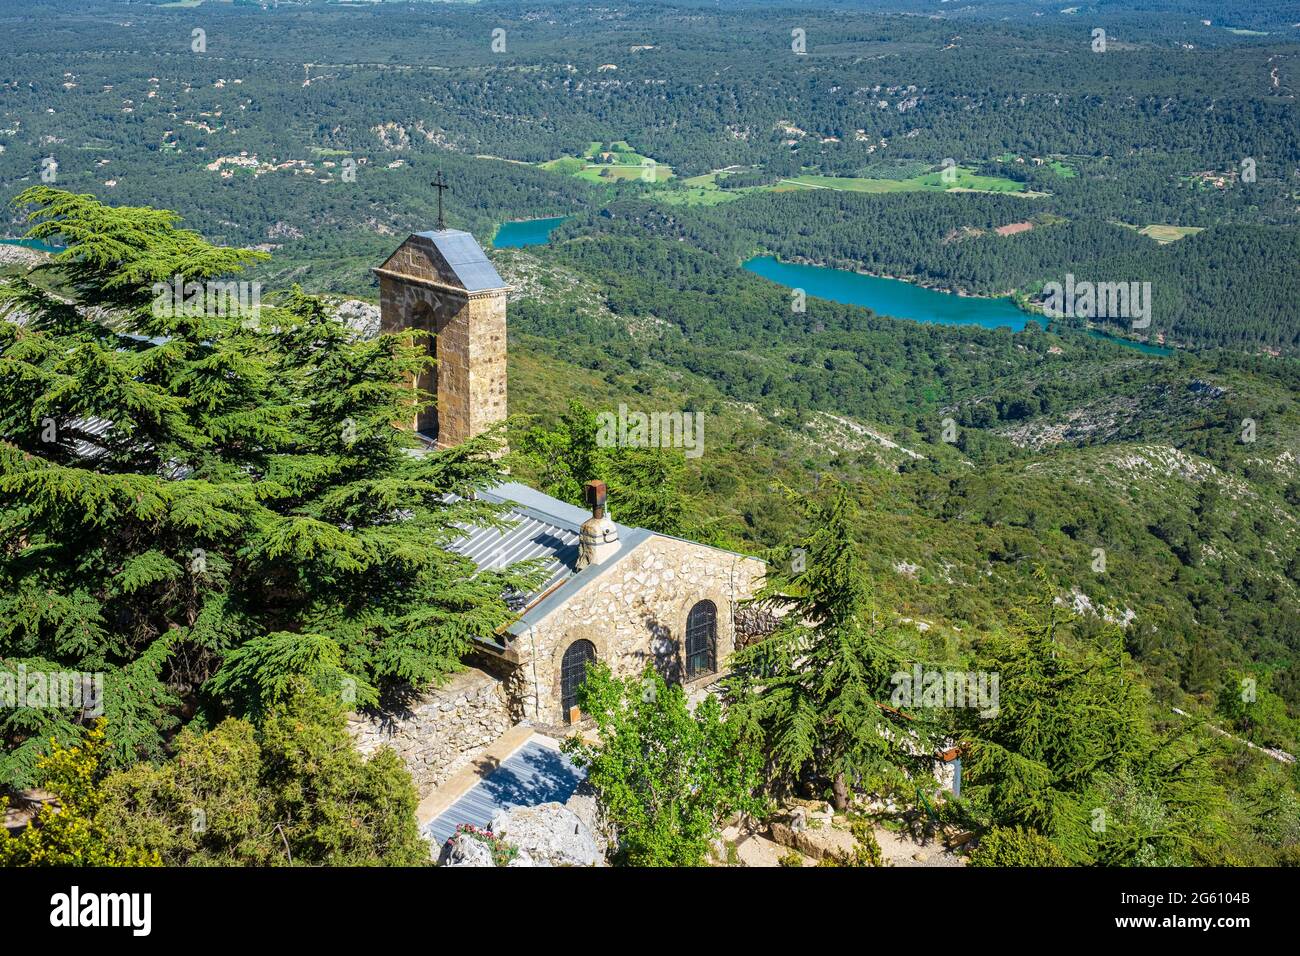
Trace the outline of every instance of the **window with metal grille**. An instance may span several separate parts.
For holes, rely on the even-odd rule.
[[[695,604],[689,612],[686,627],[685,649],[686,653],[686,677],[688,681],[716,670],[716,606],[712,601],[704,600]]]
[[[561,671],[562,708],[565,721],[569,721],[572,710],[577,704],[577,691],[584,681],[588,664],[596,659],[596,649],[590,641],[578,640],[569,646],[563,655]]]

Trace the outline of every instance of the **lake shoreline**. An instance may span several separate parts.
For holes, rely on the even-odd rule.
[[[543,245],[549,242],[551,234],[568,219],[572,218],[572,214],[559,216],[515,220],[499,223],[489,242],[492,247],[498,249],[521,248],[536,245]]]
[[[904,282],[919,288],[963,298],[994,301],[1014,298],[1015,290],[990,295],[975,293],[963,287],[947,285],[923,276],[909,275],[894,275],[872,271],[855,266],[849,267],[849,260],[844,267],[803,257],[781,258],[776,254],[768,251],[758,251],[741,261],[741,266],[756,258],[772,258],[778,262],[812,267],[856,274],[873,278]]]
[[[868,308],[882,316],[930,324],[992,328],[1007,328],[1014,332],[1023,331],[1029,322],[1034,322],[1046,331],[1051,331],[1052,319],[1031,304],[1027,294],[1015,289],[1000,295],[982,295],[921,277],[889,275],[860,268],[842,268],[802,257],[781,258],[769,252],[757,252],[742,260],[741,268],[791,289],[789,284],[751,267],[758,260],[769,260],[777,266],[792,266],[826,271],[828,277],[835,273],[903,284],[911,288],[972,303],[1006,303],[1015,309],[1018,315],[1024,317],[1020,325],[1010,321],[990,326],[981,321],[957,318],[947,321],[892,313],[887,306],[861,301],[847,301],[829,296],[823,296],[842,303]],[[1083,334],[1147,353],[1165,356],[1175,353],[1175,346],[1126,337],[1119,333],[1089,323],[1086,327],[1064,326],[1064,330]]]
[[[955,294],[942,287],[929,286],[892,276],[874,275],[863,269],[846,270],[808,262],[789,262],[770,255],[757,255],[741,263],[744,270],[785,287],[802,289],[807,295],[870,309],[880,316],[936,325],[981,327],[987,329],[1005,328],[1018,333],[1034,318],[1020,308],[1011,298]],[[1039,316],[1037,324],[1045,324]]]

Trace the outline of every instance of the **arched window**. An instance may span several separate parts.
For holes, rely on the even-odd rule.
[[[686,659],[686,677],[688,681],[716,671],[716,606],[712,601],[704,600],[694,604],[687,617],[685,645]]]
[[[596,659],[596,650],[593,644],[586,640],[578,640],[568,647],[563,656],[561,668],[561,682],[562,708],[565,721],[569,722],[572,710],[577,704],[577,691],[584,681],[588,665]]]

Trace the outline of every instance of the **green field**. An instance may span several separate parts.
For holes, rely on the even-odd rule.
[[[1062,178],[1073,178],[1077,176],[1077,170],[1059,158],[1049,159],[1044,163],[1040,157],[1032,157],[1032,159],[1037,160],[1039,165],[1045,165]],[[996,161],[1009,164],[1019,162],[1023,164],[1026,158],[1011,152],[1007,152],[994,157]]]
[[[1147,236],[1162,244],[1167,244],[1197,233],[1203,231],[1203,227],[1186,227],[1162,224],[1151,224],[1137,230],[1141,234]]]
[[[672,168],[636,152],[626,141],[598,142],[593,140],[581,156],[567,156],[541,163],[541,168],[581,178],[597,184],[621,180],[661,183],[673,177]]]
[[[655,198],[665,203],[695,206],[716,206],[742,197],[753,190],[725,190],[715,187],[692,187],[664,190],[657,194]]]
[[[924,190],[1018,194],[1028,196],[1038,196],[1043,194],[1027,192],[1025,184],[1002,177],[980,175],[967,167],[957,166],[951,181],[945,181],[942,172],[937,171],[925,173],[905,179],[891,179],[805,175],[781,180],[774,189],[783,186],[797,188],[820,188],[875,193],[891,193]]]
[[[941,171],[925,171],[909,176],[889,178],[881,176],[826,176],[812,174],[780,179],[775,184],[727,190],[718,186],[718,179],[735,170],[718,170],[681,180],[676,188],[658,192],[655,198],[666,203],[696,206],[715,206],[758,191],[782,192],[805,189],[825,189],[872,193],[896,193],[922,190],[1011,194],[1032,197],[1046,195],[1026,190],[1025,184],[1002,177],[980,175],[972,169],[958,166],[951,182],[945,182]],[[545,167],[568,172],[577,170],[578,158],[570,158],[560,161],[554,161]],[[580,174],[589,175],[593,167],[587,165]]]
[[[1122,226],[1154,240],[1162,245],[1166,245],[1191,235],[1204,231],[1204,227],[1184,226],[1179,226],[1167,224],[1151,224],[1144,226],[1140,226],[1116,220],[1111,220],[1112,224]]]
[[[946,182],[942,170],[929,170],[904,178],[828,176],[812,174],[780,179],[775,184],[731,190],[720,189],[717,179],[735,170],[717,170],[683,179],[674,189],[658,191],[656,198],[666,203],[696,206],[719,205],[758,190],[782,192],[798,189],[828,189],[870,193],[892,193],[924,190],[935,191],[992,193],[1039,197],[1047,194],[1028,190],[1025,184],[1005,177],[982,175],[970,167],[956,166],[954,175]],[[565,156],[539,164],[543,169],[584,179],[596,184],[639,180],[661,184],[675,177],[672,168],[635,151],[625,140],[606,143],[590,142],[581,156]],[[1068,176],[1076,174],[1067,165],[1053,164],[1059,175]]]
[[[655,197],[662,202],[692,206],[715,206],[742,197],[763,187],[756,187],[728,190],[722,189],[717,182],[718,178],[727,176],[732,170],[715,170],[711,172],[683,179],[675,188],[661,191]]]

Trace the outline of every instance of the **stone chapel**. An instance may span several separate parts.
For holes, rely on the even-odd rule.
[[[765,570],[761,560],[617,522],[618,502],[608,498],[602,482],[587,485],[587,508],[579,508],[516,482],[506,482],[481,496],[506,505],[513,526],[504,531],[471,527],[452,547],[486,569],[532,558],[542,558],[548,572],[546,582],[531,594],[517,596],[515,619],[490,640],[480,640],[469,670],[399,712],[357,717],[354,729],[362,750],[388,744],[404,758],[422,795],[477,756],[499,736],[519,724],[562,733],[581,718],[575,696],[590,661],[605,661],[616,676],[640,674],[647,662],[697,697],[719,678],[738,640],[738,604],[753,595]],[[476,240],[467,232],[442,227],[411,235],[375,271],[380,285],[381,330],[426,329],[436,365],[417,386],[438,397],[435,405],[409,424],[436,447],[452,447],[504,419],[507,413],[507,286]]]

